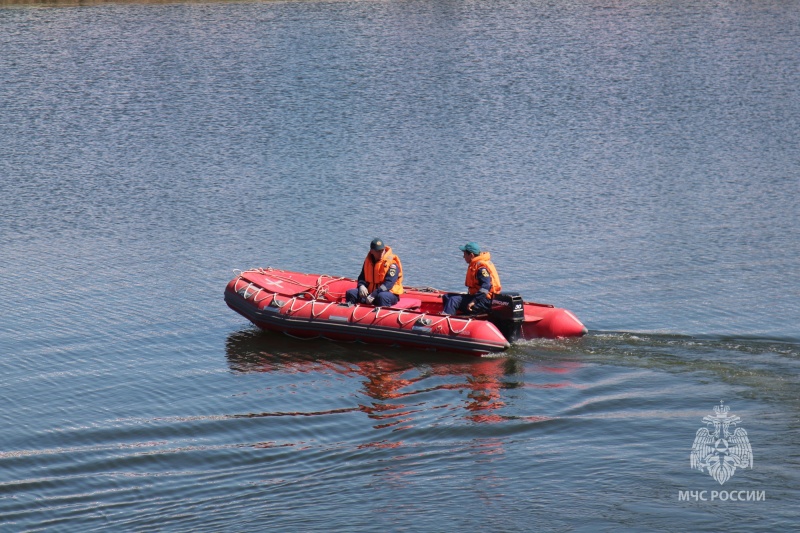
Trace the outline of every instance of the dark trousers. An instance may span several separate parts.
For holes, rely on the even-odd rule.
[[[393,293],[388,291],[379,291],[377,294],[371,305],[379,307],[390,307],[394,305],[399,301],[399,297]],[[358,295],[358,288],[346,290],[345,297],[347,303],[367,303],[363,300],[359,300]]]
[[[443,296],[444,304],[443,314],[454,315],[458,310],[463,314],[480,314],[489,312],[491,308],[491,300],[482,293],[475,294],[446,294]],[[473,300],[475,304],[471,312],[466,308]]]

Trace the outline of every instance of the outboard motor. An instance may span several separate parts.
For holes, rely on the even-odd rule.
[[[494,295],[492,302],[492,307],[489,313],[489,321],[494,324],[510,343],[520,338],[522,325],[524,321],[524,305],[522,297],[517,293],[505,292]]]

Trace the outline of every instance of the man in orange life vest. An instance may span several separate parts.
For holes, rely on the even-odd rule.
[[[463,257],[468,266],[465,283],[468,288],[468,294],[450,294],[444,295],[444,305],[443,314],[452,315],[459,311],[464,314],[476,314],[485,313],[490,310],[493,296],[501,291],[500,279],[496,269],[491,261],[489,252],[481,252],[480,247],[474,241],[458,248],[463,252]]]
[[[376,237],[370,244],[370,250],[365,259],[361,272],[358,277],[357,288],[346,291],[345,299],[348,304],[353,304],[357,302],[383,307],[389,307],[397,303],[403,291],[402,281],[403,275],[402,265],[398,256],[394,255],[390,247],[385,245],[382,239]]]

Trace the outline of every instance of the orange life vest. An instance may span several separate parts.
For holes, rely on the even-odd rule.
[[[396,264],[399,271],[398,277],[390,291],[399,296],[404,293],[402,284],[403,276],[403,271],[401,262],[399,257],[393,254],[390,247],[386,245],[385,252],[379,261],[374,262],[370,253],[367,254],[363,266],[364,275],[368,290],[371,293],[382,284],[391,265]]]
[[[495,267],[491,261],[489,252],[482,252],[471,260],[466,274],[465,285],[468,289],[469,294],[475,294],[479,291],[481,287],[477,276],[479,269],[484,268],[488,271],[491,279],[491,288],[488,297],[491,298],[502,290],[498,273]]]

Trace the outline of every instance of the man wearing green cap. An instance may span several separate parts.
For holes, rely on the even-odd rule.
[[[390,307],[399,301],[399,296],[403,294],[403,274],[402,265],[398,256],[394,255],[390,247],[385,245],[383,240],[375,237],[370,244],[370,250],[365,259],[357,283],[357,287],[346,291],[345,297],[347,304],[353,304],[358,302],[383,307]]]
[[[492,262],[489,252],[482,252],[478,244],[474,242],[470,242],[458,248],[463,252],[463,259],[469,264],[464,285],[468,288],[468,294],[450,294],[444,295],[444,305],[443,314],[452,315],[459,311],[464,314],[479,314],[488,312],[491,308],[493,296],[502,290],[498,273]]]

